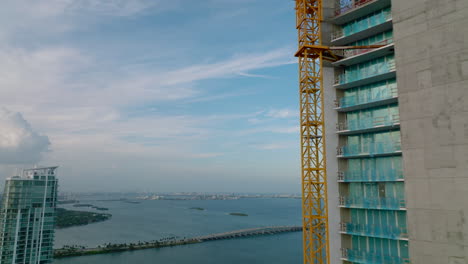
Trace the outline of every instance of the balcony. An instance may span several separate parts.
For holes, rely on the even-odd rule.
[[[338,182],[385,182],[404,181],[403,171],[399,169],[383,170],[371,169],[367,171],[354,170],[340,171],[338,173]]]
[[[340,196],[339,199],[339,207],[346,208],[374,209],[383,210],[406,210],[405,200],[391,197],[378,198],[374,197],[348,197]]]
[[[340,233],[344,234],[362,236],[374,237],[390,239],[401,240],[408,240],[408,235],[407,228],[403,227],[389,226],[374,225],[370,225],[350,223],[340,223]]]
[[[353,20],[357,17],[362,17],[391,5],[391,0],[362,0],[356,1],[348,1],[348,3],[336,3],[335,16],[332,21],[336,24],[343,24],[349,22]]]
[[[335,70],[335,80],[334,87],[337,89],[347,89],[369,84],[380,81],[396,78],[396,70],[395,61],[391,60],[375,68],[371,71],[364,72],[360,72],[359,76],[355,76],[358,74],[348,73],[344,71],[339,71]]]
[[[402,257],[398,256],[393,256],[375,253],[375,252],[364,251],[352,249],[342,249],[342,260],[352,262],[354,263],[367,264],[411,264],[411,261],[407,258]]]
[[[337,133],[341,135],[347,135],[361,133],[377,132],[381,131],[390,130],[400,127],[400,122],[399,115],[391,115],[393,116],[376,117],[357,120],[350,120],[337,124]]]
[[[358,40],[363,39],[376,34],[392,29],[393,26],[392,21],[392,17],[391,13],[387,13],[379,19],[372,20],[368,19],[363,24],[351,26],[348,30],[344,30],[342,26],[335,26],[332,31],[331,42],[333,46],[339,46],[354,42]]]
[[[333,66],[342,66],[342,67],[360,63],[367,61],[371,59],[388,55],[394,53],[394,48],[393,39],[388,39],[369,45],[385,45],[379,48],[367,49],[353,49],[343,50],[340,55],[344,58],[332,63]]]
[[[336,110],[340,112],[345,112],[352,111],[374,107],[396,103],[398,100],[398,94],[397,87],[388,88],[388,93],[380,93],[377,95],[372,97],[370,96],[352,96],[342,97],[336,100]]]
[[[391,142],[376,142],[368,144],[350,144],[343,146],[337,148],[337,158],[354,158],[365,157],[384,156],[401,155],[401,142],[395,142],[389,141]]]
[[[346,13],[356,9],[357,8],[365,6],[365,5],[376,1],[377,0],[361,0],[356,2],[354,1],[349,1],[349,3],[345,3],[344,5],[340,5],[340,3],[337,3],[338,6],[335,9],[335,16],[338,16]]]

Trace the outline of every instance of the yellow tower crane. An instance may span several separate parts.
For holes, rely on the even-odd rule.
[[[298,32],[298,50],[296,55],[299,59],[300,119],[302,179],[302,198],[303,232],[304,263],[323,264],[329,264],[329,259],[327,193],[324,114],[323,75],[322,69],[324,52],[328,49],[322,46],[322,0],[296,0],[296,25]]]
[[[322,45],[322,29],[323,15],[322,0],[296,0],[296,27],[298,31],[298,50],[295,55],[299,61],[300,122],[301,146],[302,188],[303,240],[304,264],[330,264],[328,216],[327,185],[325,135],[323,77],[323,60],[336,61],[343,58],[333,52],[334,50],[357,49],[368,49],[379,48],[385,45],[355,46],[331,47]]]

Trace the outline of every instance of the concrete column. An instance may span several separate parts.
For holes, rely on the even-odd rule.
[[[338,146],[338,136],[336,133],[337,111],[333,109],[335,108],[336,91],[332,85],[334,78],[334,70],[330,67],[324,67],[324,95],[325,121],[326,150],[327,166],[328,207],[329,223],[329,231],[330,263],[340,263],[341,251],[341,236],[338,229],[341,217],[340,216],[340,211],[338,207],[338,202],[339,192],[337,179],[338,167],[338,161],[336,157],[336,149]]]

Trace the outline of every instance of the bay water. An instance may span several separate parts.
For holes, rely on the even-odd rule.
[[[235,200],[143,200],[139,203],[131,203],[125,200],[102,201],[97,197],[88,197],[87,200],[80,199],[82,203],[90,203],[96,206],[109,208],[112,218],[107,221],[88,225],[56,230],[55,247],[59,248],[65,245],[77,245],[89,247],[93,247],[107,243],[133,243],[174,237],[181,238],[219,233],[243,229],[270,226],[301,225],[301,204],[299,199],[285,198],[247,198]],[[56,259],[53,264],[85,264],[164,263],[172,264],[199,263],[209,264],[214,263],[302,263],[302,236],[300,232],[205,242],[197,244],[99,255]],[[228,213],[246,213],[249,216],[233,216]],[[70,205],[64,205],[68,209],[78,210]],[[197,210],[192,208],[202,208],[205,210]],[[89,208],[79,210],[94,210]]]

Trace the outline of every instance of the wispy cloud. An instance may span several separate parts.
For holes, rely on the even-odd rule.
[[[100,105],[115,106],[125,104],[139,103],[147,101],[167,101],[191,98],[198,96],[203,92],[196,86],[196,82],[215,78],[234,77],[239,70],[252,70],[288,64],[287,53],[284,48],[265,53],[245,55],[210,64],[197,64],[176,70],[166,72],[157,70],[153,71],[148,70],[136,73],[114,72],[111,68],[106,72],[97,75],[92,72],[100,65],[94,59],[83,54],[79,50],[63,47],[50,47],[45,49],[32,50],[18,49],[6,49],[0,52],[0,58],[3,63],[0,67],[0,85],[7,88],[0,90],[1,101],[14,103],[16,98],[26,95],[20,102],[28,105],[40,103],[64,104],[70,107],[75,106],[86,107]],[[237,92],[212,95],[217,98],[231,96],[236,96]],[[79,76],[78,80],[75,76]]]
[[[266,75],[254,74],[247,73],[241,72],[239,73],[238,74],[238,75],[246,77],[262,78],[270,79],[274,78],[274,77]]]
[[[300,130],[299,126],[298,125],[296,126],[285,126],[275,127],[271,127],[266,131],[270,131],[274,133],[284,133],[288,134],[292,133],[294,134],[298,134]]]
[[[298,117],[299,114],[297,110],[285,109],[271,109],[273,110],[269,110],[266,114],[267,117],[276,118],[285,118]]]
[[[262,69],[284,65],[295,63],[297,63],[290,58],[291,50],[288,48],[278,48],[264,53],[248,54],[239,55],[226,60],[207,64],[198,64],[166,73],[164,75],[164,80],[161,84],[169,85],[173,85],[196,81],[207,79],[215,78],[232,77],[239,73],[243,73],[245,74],[253,70]]]
[[[14,42],[18,39],[23,42],[25,38],[31,38],[31,41],[35,41],[39,36],[45,36],[56,37],[56,34],[60,34],[78,29],[82,30],[91,28],[99,21],[113,17],[119,18],[135,16],[151,10],[152,12],[157,13],[179,8],[179,0],[163,1],[165,0],[4,0],[0,12],[0,39],[3,43]]]
[[[264,125],[253,128],[246,129],[244,130],[236,131],[235,134],[239,136],[243,136],[257,134],[294,134],[299,133],[299,126],[289,125]]]
[[[296,146],[292,144],[282,143],[283,144],[277,143],[270,143],[268,144],[260,144],[254,145],[255,148],[265,150],[276,150],[288,148],[294,147]]]
[[[161,12],[166,10],[177,5],[177,1],[148,0],[68,0],[68,5],[66,5],[66,9],[73,11],[80,12],[86,11],[105,15],[120,16],[130,16],[138,14],[150,8],[154,8]]]
[[[143,11],[151,8],[155,8],[160,11],[164,11],[177,6],[180,1],[146,0],[41,0],[37,1],[33,0],[7,0],[4,2],[4,6],[8,11],[19,12],[27,12],[28,15],[37,18],[43,18],[58,17],[64,15],[83,15],[83,13],[91,13],[95,15],[130,16],[138,14]]]
[[[252,124],[261,124],[270,123],[275,121],[278,119],[293,119],[295,120],[298,116],[299,115],[297,110],[288,109],[284,108],[286,109],[276,109],[264,110],[257,113],[257,115],[248,119],[248,122]]]
[[[184,100],[184,102],[191,103],[196,103],[213,101],[217,100],[230,98],[244,96],[250,95],[254,95],[256,93],[253,91],[240,91],[236,92],[229,92],[218,94],[212,95],[202,94],[199,96],[195,96],[186,100]]]

